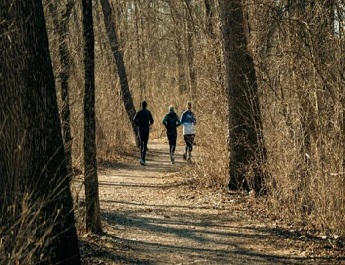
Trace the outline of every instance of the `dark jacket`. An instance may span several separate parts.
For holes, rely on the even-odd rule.
[[[154,122],[154,120],[152,116],[150,111],[145,108],[142,109],[136,113],[133,119],[134,122],[138,127],[139,132],[149,132],[149,128]]]
[[[162,122],[165,126],[167,130],[167,134],[170,135],[177,135],[177,130],[176,128],[181,125],[179,118],[175,112],[173,111],[171,111],[167,114],[166,114]]]

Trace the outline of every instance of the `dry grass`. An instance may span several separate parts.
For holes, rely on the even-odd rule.
[[[51,249],[51,244],[54,240],[53,235],[53,226],[62,220],[59,216],[59,211],[54,211],[55,216],[45,216],[46,211],[44,208],[47,203],[43,200],[37,201],[33,201],[30,194],[24,194],[24,196],[17,196],[18,200],[21,197],[21,201],[17,201],[15,205],[7,208],[7,211],[3,210],[2,209],[3,215],[1,219],[0,240],[0,264],[28,264],[49,263],[51,256],[47,250]]]

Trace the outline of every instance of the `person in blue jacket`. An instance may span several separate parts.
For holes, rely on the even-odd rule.
[[[183,159],[186,160],[190,161],[191,159],[191,155],[193,148],[194,141],[195,135],[195,131],[196,119],[195,115],[192,111],[192,104],[189,100],[187,103],[187,110],[186,110],[182,113],[180,121],[183,126],[183,130],[184,140],[186,145],[185,147],[185,151],[183,155]]]
[[[174,112],[174,108],[171,104],[171,106],[169,106],[169,113],[165,115],[165,116],[162,123],[166,128],[167,136],[169,144],[169,149],[171,162],[173,165],[175,161],[174,159],[174,155],[176,147],[177,137],[177,130],[176,128],[181,125],[178,115]]]
[[[145,165],[145,160],[147,149],[147,145],[149,138],[150,127],[154,122],[154,120],[151,113],[147,108],[147,102],[143,100],[141,104],[142,108],[142,109],[136,113],[133,119],[134,123],[137,125],[139,133],[140,143],[140,152],[141,156],[140,163],[141,165]]]

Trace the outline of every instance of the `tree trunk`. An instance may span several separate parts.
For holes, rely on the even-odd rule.
[[[209,35],[212,36],[214,35],[213,30],[213,21],[214,17],[213,13],[214,5],[213,0],[204,0],[205,7],[206,11],[206,28]]]
[[[62,17],[61,21],[59,21],[57,13],[56,3],[49,3],[49,9],[52,15],[54,23],[54,27],[56,28],[59,38],[59,52],[61,68],[60,74],[61,90],[61,98],[62,102],[61,115],[61,121],[62,133],[66,156],[66,162],[67,168],[69,175],[72,175],[72,141],[70,119],[69,91],[70,64],[70,59],[67,42],[68,28],[69,19],[74,5],[74,3],[72,0],[68,0],[65,12]]]
[[[139,137],[138,132],[136,126],[133,121],[134,116],[136,112],[131,94],[129,88],[124,61],[121,52],[120,52],[116,29],[115,21],[113,17],[112,10],[110,4],[108,0],[101,0],[102,9],[104,16],[104,21],[107,33],[111,48],[116,64],[120,81],[121,93],[123,102],[130,122],[135,136],[136,145],[139,146]]]
[[[343,146],[343,160],[342,165],[343,173],[342,171],[343,177],[343,189],[345,189],[345,143],[344,145],[345,141],[345,90],[343,86],[342,91],[343,89],[343,95],[341,99],[342,101],[342,130],[343,142],[342,140]]]
[[[191,7],[191,0],[185,0],[186,9],[186,13],[187,21],[186,19],[187,42],[187,46],[186,44],[187,49],[188,67],[190,84],[190,97],[193,101],[194,100],[196,91],[197,89],[197,80],[195,68],[194,63],[194,57],[193,36],[193,32],[195,32],[195,30],[193,26],[193,19]]]
[[[135,13],[135,26],[136,38],[136,42],[137,48],[136,46],[138,61],[139,80],[140,98],[141,102],[146,96],[145,88],[145,84],[143,76],[143,65],[145,53],[144,47],[141,36],[143,36],[143,24],[142,19],[143,19],[142,15],[142,11],[140,10],[140,6],[138,2],[135,2],[135,7],[134,5]]]
[[[266,154],[263,136],[257,84],[253,60],[247,50],[247,43],[243,25],[243,17],[241,1],[231,0],[220,0],[222,26],[222,30],[224,45],[224,58],[226,69],[229,115],[229,150],[230,154],[229,173],[230,177],[229,184],[229,189],[253,189],[257,192],[265,191],[263,165],[266,160]]]
[[[175,45],[177,58],[177,62],[178,80],[179,94],[182,95],[183,95],[186,93],[187,89],[185,69],[184,65],[183,48],[182,49],[183,46],[181,41],[178,37],[176,41],[175,39]]]
[[[0,264],[81,264],[73,211],[72,198],[70,190],[60,125],[53,72],[49,52],[42,2],[38,1],[19,1],[14,4],[7,1],[0,1],[0,8],[0,61],[0,122],[1,126],[0,141],[0,215],[1,237],[0,252],[7,255],[0,255]]]
[[[174,38],[173,36],[174,42],[174,49],[176,50],[175,55],[176,53],[177,61],[176,65],[178,84],[178,88],[179,94],[183,96],[188,92],[187,87],[187,78],[185,68],[185,62],[184,58],[185,53],[184,40],[185,39],[183,29],[184,23],[174,12],[171,17],[173,25],[174,25],[173,30]],[[176,7],[177,2],[168,1],[168,3],[170,10],[175,11],[180,9],[177,5]]]
[[[59,47],[60,61],[62,68],[60,73],[61,85],[61,89],[62,105],[61,114],[62,132],[64,143],[66,155],[67,167],[69,173],[72,174],[72,140],[71,131],[70,118],[69,91],[70,64],[69,51],[68,53],[67,39],[69,18],[74,4],[73,1],[69,1],[66,6],[66,10],[59,27]]]
[[[85,79],[84,106],[84,164],[85,170],[84,174],[85,184],[86,210],[86,230],[95,233],[101,233],[102,231],[100,216],[100,210],[98,188],[97,163],[96,154],[96,132],[95,128],[96,124],[95,115],[95,91],[94,60],[94,34],[93,27],[92,4],[92,0],[82,0],[83,12],[83,22],[84,44],[85,42],[84,51]]]

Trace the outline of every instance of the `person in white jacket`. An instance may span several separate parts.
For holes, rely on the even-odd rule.
[[[186,110],[182,113],[180,121],[183,126],[183,130],[184,140],[186,145],[185,147],[185,151],[183,155],[183,159],[186,160],[190,161],[191,159],[191,155],[193,148],[194,141],[195,135],[195,131],[196,119],[194,114],[191,109],[192,108],[192,104],[189,100],[187,103],[187,110]]]

